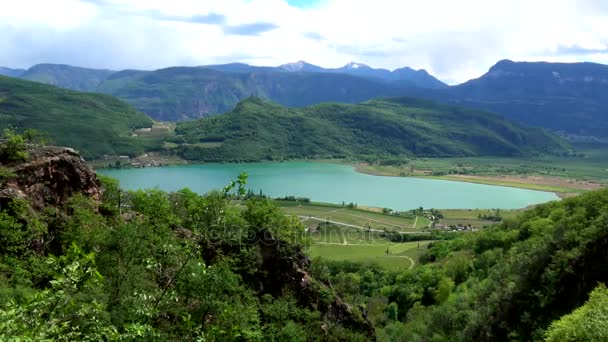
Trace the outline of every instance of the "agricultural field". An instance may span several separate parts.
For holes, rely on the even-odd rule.
[[[497,221],[493,221],[487,218],[487,217],[499,215],[503,220],[513,218],[523,211],[522,209],[514,210],[505,210],[501,209],[497,211],[496,210],[478,209],[444,209],[439,210],[443,216],[438,223],[449,226],[460,225],[466,226],[470,225],[475,228],[481,228],[500,223]]]
[[[293,201],[281,201],[277,200],[276,203],[286,214],[297,216],[306,221],[312,225],[327,221],[332,223],[348,225],[352,228],[378,230],[383,231],[387,230],[391,231],[410,232],[420,231],[429,226],[430,222],[427,218],[419,216],[407,215],[394,215],[366,210],[319,203],[304,203]]]
[[[399,232],[408,235],[420,233],[431,223],[427,218],[414,216],[410,217],[386,214],[365,210],[320,203],[306,203],[276,200],[277,205],[288,215],[298,216],[309,233],[311,244],[306,248],[310,257],[319,257],[329,260],[345,260],[368,263],[374,263],[389,269],[398,269],[415,267],[420,256],[424,252],[430,241],[420,241],[396,243],[390,241],[383,236],[385,231]]]
[[[567,195],[578,194],[591,190],[595,190],[608,185],[608,146],[600,144],[575,144],[576,154],[569,157],[545,156],[522,158],[483,157],[429,158],[419,158],[403,161],[394,165],[384,165],[380,162],[376,163],[355,163],[356,167],[359,172],[377,175],[431,177],[440,179],[461,181],[493,185],[516,187],[542,191],[549,191]]]
[[[399,243],[393,243],[386,240],[378,239],[372,241],[364,240],[355,240],[351,238],[346,244],[334,242],[325,242],[318,239],[308,247],[308,254],[312,257],[320,257],[328,260],[343,261],[347,260],[352,261],[377,264],[388,269],[408,269],[412,268],[417,264],[420,257],[426,249],[430,241],[418,241]],[[333,241],[339,236],[333,235],[328,240]]]

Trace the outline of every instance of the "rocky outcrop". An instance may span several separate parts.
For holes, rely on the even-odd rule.
[[[0,180],[0,210],[14,199],[26,199],[33,209],[40,210],[49,206],[62,207],[70,197],[77,193],[81,193],[99,203],[101,199],[101,185],[94,172],[86,164],[84,160],[77,152],[69,148],[45,146],[45,147],[30,145],[28,149],[28,158],[25,162],[2,166],[11,171],[12,175],[4,180]]]
[[[243,279],[263,294],[270,294],[275,297],[288,293],[294,294],[298,300],[300,305],[322,313],[325,320],[367,335],[370,340],[375,340],[375,331],[372,324],[367,318],[367,313],[363,307],[355,307],[344,302],[335,292],[331,285],[322,283],[313,277],[308,271],[310,267],[310,260],[299,247],[274,238],[272,232],[265,230],[261,230],[255,235],[244,240],[251,250],[256,251],[255,263],[257,267],[257,272],[242,274]],[[217,244],[212,241],[206,240],[202,249],[204,259],[211,264],[219,257],[242,251],[243,245],[237,245]],[[318,327],[331,335],[326,325]],[[184,235],[178,231],[177,235]]]

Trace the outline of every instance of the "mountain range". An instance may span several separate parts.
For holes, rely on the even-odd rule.
[[[315,72],[330,73],[345,74],[393,83],[402,86],[416,87],[434,89],[439,89],[446,88],[449,86],[430,75],[425,69],[417,70],[407,67],[396,69],[392,71],[380,68],[376,69],[365,64],[359,63],[351,62],[340,68],[335,68],[327,69],[301,61],[300,62],[285,64],[277,68],[290,72]]]
[[[510,122],[492,113],[407,97],[380,98],[357,104],[326,103],[298,108],[290,108],[253,96],[239,102],[233,110],[224,114],[178,123],[174,133],[163,136],[135,136],[135,129],[152,127],[153,120],[127,103],[108,95],[75,91],[35,82],[0,76],[0,129],[11,127],[20,132],[26,128],[35,128],[48,133],[54,143],[75,146],[86,158],[98,158],[104,155],[135,155],[148,151],[161,149],[161,145],[186,159],[206,161],[243,161],[312,158],[387,158],[415,156],[528,156],[542,154],[566,154],[570,148],[559,138],[540,129],[528,128]],[[346,75],[339,76],[363,82],[368,80]],[[198,69],[203,74],[220,72],[208,69]],[[307,73],[298,77],[312,77]],[[168,73],[174,78],[175,70]],[[322,77],[336,75],[316,75]]]
[[[572,63],[516,62],[504,60],[494,65],[488,72],[480,77],[455,86],[447,86],[423,70],[416,71],[407,67],[395,70],[375,69],[360,63],[350,63],[341,68],[327,69],[301,61],[274,67],[260,67],[239,63],[193,67],[174,67],[151,71],[131,70],[115,71],[80,68],[64,65],[43,64],[24,70],[2,68],[0,73],[51,84],[70,89],[109,94],[125,100],[154,119],[164,121],[179,121],[195,119],[229,111],[241,100],[253,95],[290,107],[300,107],[326,102],[358,103],[378,97],[407,96],[430,99],[441,102],[492,111],[516,122],[543,128],[574,138],[608,139],[608,72],[608,66],[594,63]]]

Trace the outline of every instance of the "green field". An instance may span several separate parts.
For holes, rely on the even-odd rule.
[[[452,174],[460,174],[492,176],[501,175],[535,175],[568,178],[601,182],[608,182],[608,146],[600,144],[578,144],[574,146],[578,155],[574,157],[543,156],[524,158],[487,157],[426,158],[414,158],[400,165],[368,165],[360,167],[363,172],[383,175],[404,176],[412,174],[413,170],[429,172],[436,176],[448,176]],[[538,190],[552,190],[541,186]],[[511,186],[513,184],[497,184]],[[534,188],[534,183],[528,185]]]
[[[301,221],[308,230],[312,243],[307,250],[310,257],[320,257],[327,260],[364,262],[375,263],[383,267],[391,269],[408,268],[413,267],[430,241],[395,243],[383,238],[384,230],[411,233],[420,232],[430,224],[429,219],[422,217],[410,217],[386,214],[365,210],[320,203],[306,203],[276,200],[276,204],[287,214],[300,217]],[[390,254],[386,254],[387,248]]]
[[[425,251],[429,241],[419,241],[421,242],[389,243],[389,242],[365,245],[349,245],[314,243],[308,250],[308,254],[312,257],[320,257],[327,260],[342,261],[346,260],[369,263],[375,263],[383,267],[390,269],[405,269],[414,267],[418,262],[419,258]],[[387,248],[391,254],[386,254]]]
[[[312,224],[328,220],[337,224],[343,223],[347,225],[358,226],[353,228],[399,231],[419,231],[431,224],[429,220],[423,217],[410,217],[398,215],[392,215],[360,209],[351,208],[334,205],[328,205],[317,203],[308,204],[292,201],[276,201],[277,205],[281,207],[286,214],[297,216],[307,220]]]

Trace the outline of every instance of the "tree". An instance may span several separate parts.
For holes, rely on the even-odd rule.
[[[26,141],[33,144],[44,145],[49,143],[50,139],[49,135],[45,132],[38,130],[39,129],[28,128],[23,132],[23,136]]]
[[[18,134],[14,130],[6,128],[3,132],[2,136],[3,140],[0,144],[0,162],[19,162],[24,161],[28,158],[28,154],[26,150],[26,142],[23,136]]]
[[[546,341],[604,341],[608,340],[608,290],[604,284],[599,284],[591,293],[589,299],[583,306],[553,322],[547,331],[546,336]]]

